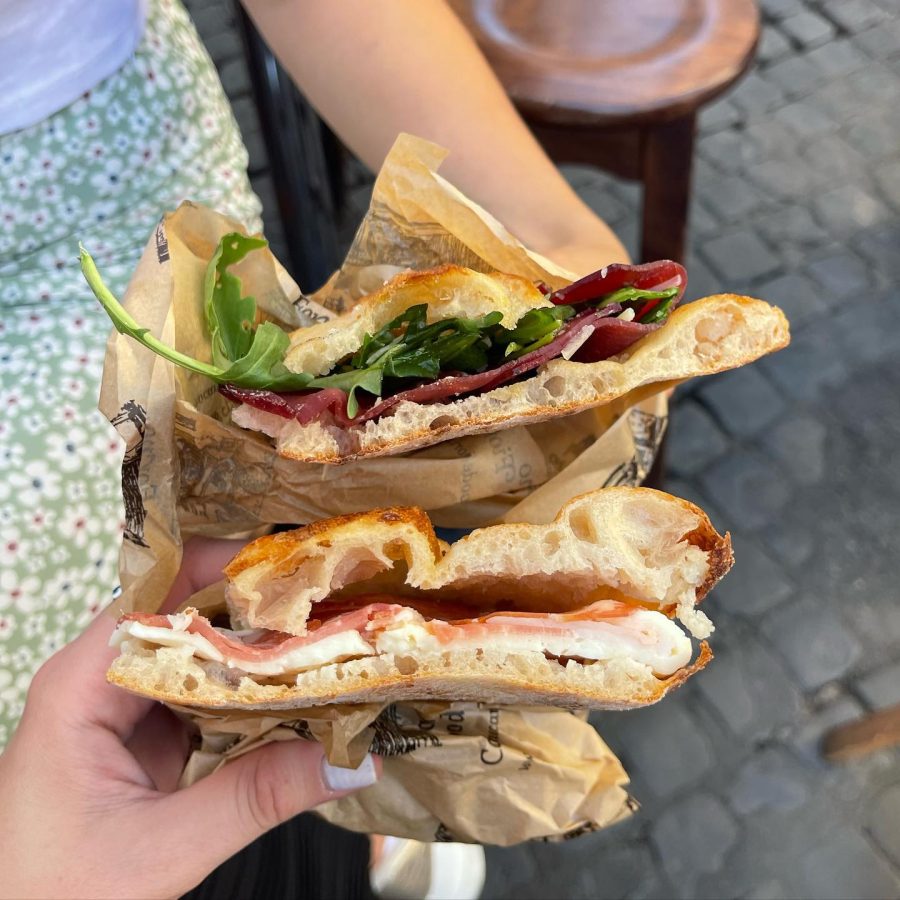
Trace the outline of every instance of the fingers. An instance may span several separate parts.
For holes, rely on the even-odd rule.
[[[157,805],[157,814],[165,820],[160,829],[175,846],[192,846],[192,863],[197,865],[198,881],[216,866],[264,833],[284,821],[327,800],[348,794],[374,783],[380,775],[381,767],[379,758],[368,755],[358,770],[336,769],[325,762],[321,745],[301,740],[274,743],[239,758],[187,789],[165,797]],[[215,840],[197,842],[193,838],[198,834],[215,834]]]
[[[217,581],[222,578],[222,570],[248,541],[242,540],[231,540],[196,537],[189,540],[185,545],[180,569],[165,601],[159,611],[163,613],[170,613],[195,592]]]
[[[190,750],[190,737],[184,724],[168,708],[156,704],[136,726],[126,746],[158,791],[169,793],[175,790]]]

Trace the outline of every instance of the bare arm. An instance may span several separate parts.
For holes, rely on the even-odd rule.
[[[462,190],[489,210],[526,244],[582,275],[612,261],[627,261],[627,253],[610,229],[581,201],[542,150],[516,112],[473,39],[442,0],[242,0],[259,29],[298,85],[346,144],[373,170],[377,170],[398,133],[405,131],[427,138],[452,150],[441,171]]]

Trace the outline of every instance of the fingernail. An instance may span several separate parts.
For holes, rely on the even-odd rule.
[[[360,789],[374,784],[377,779],[377,773],[372,755],[368,753],[358,768],[354,769],[332,766],[326,759],[322,759],[322,774],[325,785],[332,791],[341,792]]]

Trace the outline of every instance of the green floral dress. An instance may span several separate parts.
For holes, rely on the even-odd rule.
[[[117,434],[96,409],[104,351],[111,324],[84,284],[77,261],[79,239],[91,251],[111,288],[121,293],[160,215],[186,198],[206,203],[260,231],[260,205],[247,180],[247,155],[217,75],[183,7],[173,0],[151,0],[145,34],[133,57],[116,73],[67,108],[36,125],[0,137],[0,547],[0,749],[6,743],[20,715],[30,679],[44,660],[79,632],[112,597],[117,584],[117,555],[124,522],[119,483],[122,448]]]

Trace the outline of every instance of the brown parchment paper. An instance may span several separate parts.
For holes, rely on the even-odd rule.
[[[565,839],[612,825],[637,809],[625,788],[628,779],[620,763],[582,715],[545,707],[492,707],[475,703],[406,702],[388,705],[331,706],[257,715],[205,715],[194,710],[175,709],[198,727],[201,742],[184,771],[182,785],[190,784],[235,757],[275,740],[311,739],[320,741],[333,765],[358,766],[368,749],[383,757],[383,774],[377,785],[316,808],[326,819],[351,830],[431,841],[458,841],[505,846],[531,839]]]
[[[205,378],[175,367],[115,331],[108,344],[99,406],[127,442],[122,479],[127,524],[120,561],[122,592],[113,612],[159,609],[180,565],[183,542],[189,535],[234,536],[262,533],[276,523],[301,525],[322,517],[390,505],[421,505],[439,527],[470,528],[498,521],[547,521],[574,495],[606,485],[639,483],[651,466],[666,424],[664,395],[626,398],[619,404],[546,423],[449,441],[403,456],[356,461],[342,466],[307,465],[278,457],[268,439],[230,424],[230,405]],[[333,706],[280,713],[180,711],[197,725],[200,740],[183,777],[187,784],[233,757],[270,740],[319,739],[334,765],[354,765],[370,746],[386,756],[385,775],[377,786],[321,808],[324,816],[348,828],[424,839],[510,844],[536,837],[559,838],[610,825],[631,811],[622,767],[584,718],[556,709],[487,707],[459,703],[404,703],[385,708]],[[371,204],[342,267],[316,295],[304,296],[268,250],[255,251],[233,269],[264,315],[292,329],[333,317],[400,270],[453,262],[479,270],[513,272],[558,287],[573,276],[524,247],[495,220],[436,173],[446,151],[419,139],[401,134],[376,180]],[[221,237],[241,226],[209,209],[188,202],[164,217],[149,240],[123,300],[127,309],[163,341],[198,359],[209,360],[202,291],[206,267]],[[191,604],[212,610],[221,600],[221,583],[192,598]]]

